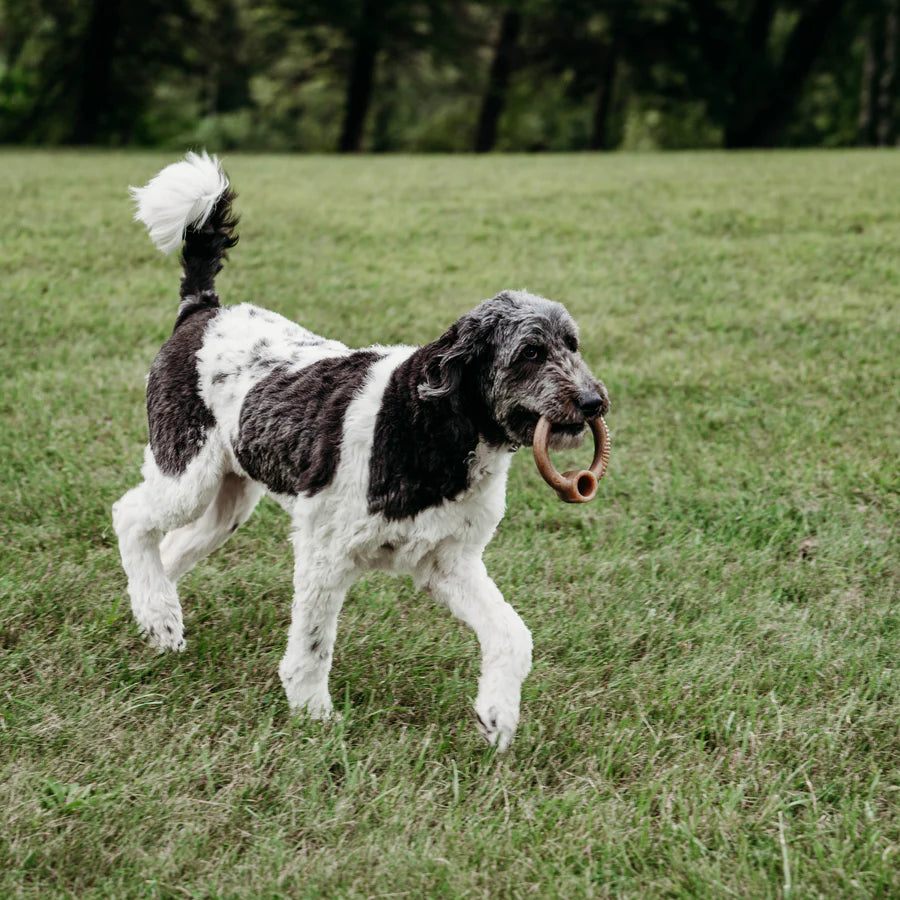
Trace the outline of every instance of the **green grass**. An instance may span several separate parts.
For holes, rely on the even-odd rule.
[[[612,392],[613,462],[595,503],[576,508],[559,503],[523,452],[512,466],[507,515],[487,553],[487,568],[535,634],[535,667],[524,689],[522,725],[511,753],[496,756],[477,738],[470,709],[479,665],[475,637],[402,580],[373,574],[357,584],[343,609],[331,685],[344,720],[325,726],[290,716],[276,672],[289,618],[291,562],[285,518],[269,500],[223,549],[182,581],[188,648],[184,655],[156,655],[141,644],[131,619],[109,515],[111,503],[136,481],[145,431],[142,380],[174,320],[179,272],[131,221],[125,185],[141,183],[172,158],[152,154],[0,153],[2,338],[0,404],[0,897],[709,897],[894,897],[900,895],[900,567],[898,560],[900,348],[900,174],[895,153],[347,159],[233,156],[226,161],[239,193],[243,236],[218,284],[225,301],[252,300],[352,344],[427,341],[475,303],[504,287],[525,288],[564,301],[582,325],[584,355]]]

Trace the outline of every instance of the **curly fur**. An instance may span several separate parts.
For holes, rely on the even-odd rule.
[[[367,568],[409,574],[420,587],[475,630],[481,646],[482,666],[475,706],[479,729],[493,746],[508,748],[518,724],[521,685],[530,670],[532,645],[528,629],[488,576],[481,556],[504,513],[506,477],[513,451],[531,442],[539,415],[552,419],[551,446],[570,446],[580,441],[587,419],[607,411],[608,395],[579,356],[577,326],[561,305],[523,291],[505,291],[479,305],[424,348],[376,346],[354,351],[339,342],[325,339],[274,313],[246,303],[221,307],[213,281],[234,242],[233,194],[216,160],[203,154],[168,167],[136,194],[140,216],[161,248],[169,249],[174,236],[184,235],[182,301],[174,333],[152,364],[147,393],[150,443],[145,452],[142,483],[124,495],[112,509],[134,617],[152,644],[162,649],[185,649],[183,619],[175,582],[245,522],[266,492],[291,516],[295,561],[294,594],[287,649],[278,670],[291,707],[321,718],[332,711],[328,685],[338,614],[349,586]]]

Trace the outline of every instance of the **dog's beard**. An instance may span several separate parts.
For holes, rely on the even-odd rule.
[[[571,425],[552,425],[549,438],[548,445],[550,449],[559,450],[564,450],[576,448],[582,444],[586,430],[586,423],[582,422]]]
[[[521,407],[513,409],[503,425],[509,439],[509,443],[525,446],[532,446],[535,428],[540,417],[540,413]],[[549,449],[562,450],[575,448],[581,445],[586,429],[586,421],[555,421],[553,414],[546,416],[552,422],[548,443]]]

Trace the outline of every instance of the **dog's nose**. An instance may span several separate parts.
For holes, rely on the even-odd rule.
[[[608,404],[606,398],[602,395],[593,391],[585,391],[578,396],[577,405],[580,412],[584,415],[586,419],[592,419],[605,413]]]

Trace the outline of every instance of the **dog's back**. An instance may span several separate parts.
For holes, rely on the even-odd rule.
[[[248,304],[222,307],[214,282],[237,238],[233,204],[235,195],[216,157],[189,152],[185,159],[165,168],[143,188],[132,188],[137,220],[145,224],[154,243],[164,253],[182,246],[181,297],[173,333],[152,364],[147,381],[147,407],[151,451],[158,467],[168,475],[181,475],[195,459],[215,428],[247,474],[277,493],[324,486],[337,454],[333,439],[341,423],[333,415],[345,408],[374,354],[355,355],[342,343],[325,339],[273,312]],[[303,478],[291,478],[286,463],[279,465],[271,460],[280,434],[285,455],[311,458],[310,472]],[[320,378],[299,377],[299,370],[326,361],[334,396],[325,397]]]
[[[514,450],[530,443],[539,417],[549,419],[551,447],[573,446],[584,432],[587,419],[605,412],[607,395],[579,356],[577,326],[562,305],[523,291],[505,291],[475,307],[425,347],[371,347],[359,350],[322,338],[276,314],[249,304],[221,306],[214,280],[236,238],[230,183],[216,160],[203,153],[167,167],[144,188],[134,189],[138,217],[160,249],[169,253],[183,243],[180,301],[174,331],[152,364],[147,389],[150,440],[142,470],[144,480],[113,505],[113,517],[135,617],[155,647],[184,650],[183,621],[175,581],[223,543],[247,519],[266,490],[289,512],[295,557],[294,596],[288,646],[278,671],[292,708],[327,717],[332,707],[327,684],[339,612],[348,588],[365,569],[376,568],[412,574],[415,583],[475,630],[482,647],[482,671],[475,708],[483,735],[503,749],[510,743],[518,722],[520,689],[531,663],[531,634],[488,576],[481,556],[504,512],[506,476]]]

